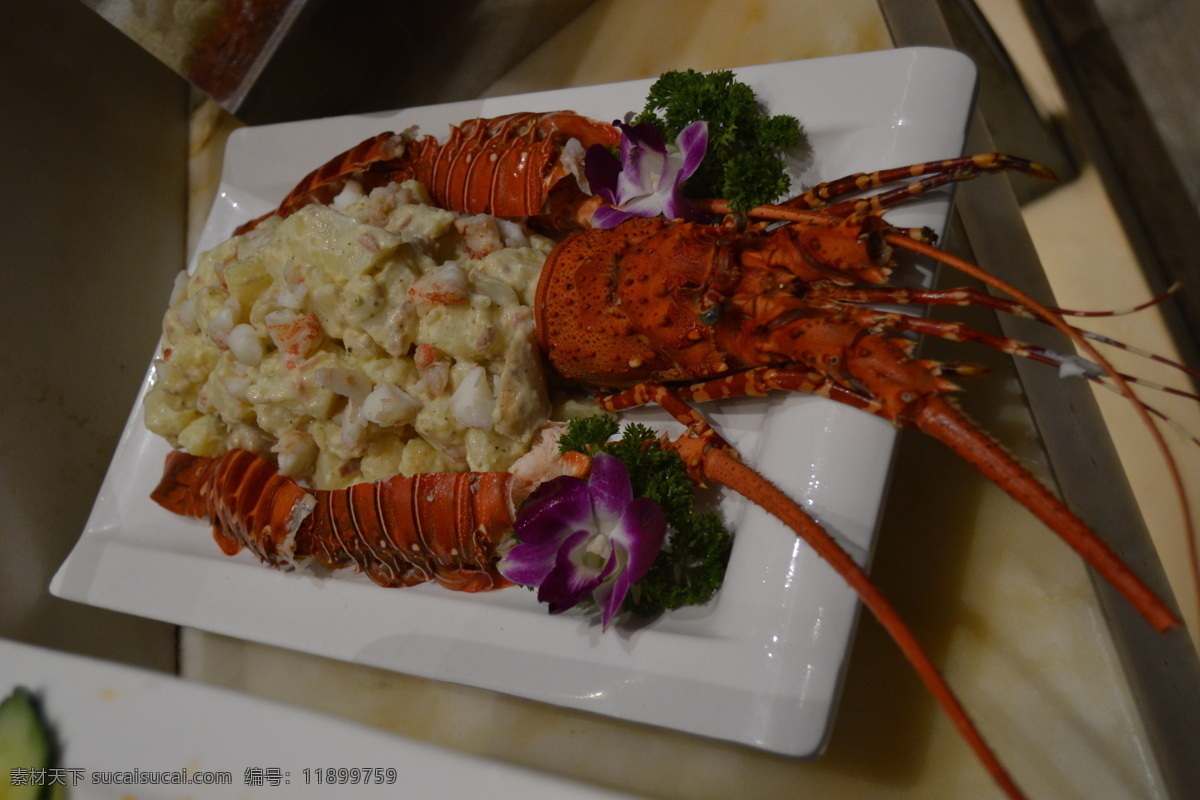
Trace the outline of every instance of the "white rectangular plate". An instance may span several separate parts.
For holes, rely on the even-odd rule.
[[[548,800],[616,800],[627,796],[487,760],[456,753],[334,718],[138,669],[0,640],[0,700],[19,685],[34,695],[62,750],[54,766],[73,800],[137,797],[141,800],[192,799],[323,798],[340,795],[365,798],[490,796]],[[218,773],[215,785],[170,783],[184,769],[189,775]],[[359,780],[352,783],[350,773],[339,779],[337,768],[359,768]],[[254,770],[266,779],[258,783],[246,770]],[[394,770],[395,779],[375,770]],[[168,777],[144,777],[165,772]]]
[[[385,591],[354,575],[325,579],[267,570],[245,553],[233,560],[220,554],[203,524],[173,516],[148,500],[168,447],[144,429],[139,397],[83,535],[52,583],[52,593],[64,598],[253,640],[729,740],[799,757],[817,754],[826,739],[857,610],[856,596],[804,544],[755,505],[726,499],[721,510],[737,537],[725,585],[713,603],[603,633],[595,622],[576,615],[549,617],[530,592],[514,589],[480,595],[458,595],[435,586]],[[804,123],[815,148],[814,164],[801,178],[804,184],[960,154],[975,87],[975,68],[966,57],[948,50],[908,49],[739,69],[736,75],[755,89],[773,113],[792,113]],[[871,550],[895,437],[890,424],[820,398],[796,396],[724,402],[708,413],[749,463],[789,492],[865,563]],[[448,125],[473,117],[568,108],[604,120],[642,109],[650,81],[634,82],[237,130],[229,140],[222,186],[200,247],[217,245],[238,224],[272,208],[311,168],[371,135],[418,124],[423,132],[444,135]],[[944,228],[950,195],[938,192],[888,214],[894,225]],[[662,424],[664,415],[643,410],[632,418]]]

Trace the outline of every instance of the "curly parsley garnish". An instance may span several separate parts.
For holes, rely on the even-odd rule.
[[[719,197],[726,199],[734,210],[744,210],[775,201],[788,192],[790,182],[781,155],[790,151],[802,159],[811,149],[801,123],[790,115],[766,115],[752,88],[735,79],[731,71],[699,72],[689,70],[665,72],[650,88],[645,109],[634,119],[634,123],[649,123],[659,128],[670,142],[688,125],[704,119],[708,124],[708,154],[699,168],[684,186],[684,193],[692,198]]]
[[[654,431],[637,423],[626,425],[619,440],[607,441],[618,432],[618,421],[605,415],[573,419],[559,442],[560,452],[577,451],[592,455],[602,452],[618,457],[627,466],[635,497],[649,497],[662,507],[669,527],[668,539],[647,574],[632,587],[625,606],[635,615],[647,617],[686,605],[701,604],[710,600],[722,583],[733,541],[717,514],[695,512],[695,489],[678,454],[661,446]]]

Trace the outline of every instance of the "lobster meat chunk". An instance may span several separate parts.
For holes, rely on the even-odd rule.
[[[332,570],[352,566],[383,587],[404,587],[432,581],[456,591],[479,592],[512,585],[495,570],[496,546],[512,528],[514,476],[509,472],[431,473],[355,485],[345,489],[308,491],[284,475],[271,463],[245,450],[232,450],[215,459],[174,451],[167,455],[163,478],[150,497],[172,513],[211,520],[215,540],[228,556],[247,548],[267,564],[284,570],[313,563]]]

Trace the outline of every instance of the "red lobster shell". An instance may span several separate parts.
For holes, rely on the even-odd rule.
[[[234,233],[244,233],[272,214],[285,217],[309,204],[330,204],[352,179],[366,191],[397,181],[412,179],[422,183],[440,207],[468,214],[490,214],[506,217],[523,217],[551,213],[556,219],[552,224],[559,225],[576,216],[590,217],[591,210],[579,211],[577,205],[599,202],[579,192],[574,181],[566,181],[573,169],[564,149],[572,138],[580,142],[579,159],[590,145],[616,146],[620,137],[617,129],[567,110],[547,113],[517,113],[499,117],[473,119],[453,127],[444,145],[431,134],[416,140],[406,133],[383,132],[340,154],[302,179],[274,211],[240,226]]]
[[[212,521],[214,538],[228,556],[248,548],[266,564],[285,569],[311,561],[332,570],[352,566],[383,587],[401,587],[432,581],[457,591],[478,592],[512,585],[495,570],[496,544],[512,528],[511,473],[501,472],[424,474],[355,485],[342,490],[310,492],[280,473],[273,464],[248,451],[234,450],[214,459],[174,451],[167,455],[163,478],[150,497],[171,512]]]

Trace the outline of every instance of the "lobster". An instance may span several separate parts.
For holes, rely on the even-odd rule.
[[[978,304],[1038,318],[1066,333],[1132,399],[1126,381],[1056,313],[975,267],[934,247],[930,231],[893,229],[881,217],[886,208],[943,184],[1010,169],[1050,178],[1042,166],[998,153],[859,174],[820,185],[784,204],[760,207],[736,217],[723,201],[700,201],[699,210],[726,220],[718,225],[635,217],[610,230],[588,230],[569,236],[550,254],[539,278],[535,306],[538,339],[552,368],[563,377],[596,390],[598,405],[611,412],[656,402],[687,428],[673,443],[696,482],[723,484],[775,514],[837,570],[887,630],[999,785],[1011,797],[1023,796],[910,630],[850,555],[793,500],[748,466],[690,404],[781,390],[818,394],[936,437],[1031,510],[1115,586],[1160,632],[1179,624],[1175,614],[1049,490],[964,417],[947,396],[957,388],[948,378],[973,374],[969,366],[941,365],[915,358],[910,333],[973,341],[1054,364],[1061,358],[1033,347],[956,325],[880,310],[877,303]],[[546,216],[550,224],[576,228],[592,202],[566,177],[559,131],[574,129],[611,144],[604,126],[583,124],[564,114],[524,115],[470,121],[455,129],[446,146],[383,135],[366,141],[307,176],[274,212],[285,215],[310,202],[329,202],[352,180],[367,188],[405,177],[430,181],[433,195],[456,211]],[[387,568],[371,560],[395,549],[388,538],[357,527],[408,483],[386,488],[357,488],[318,496],[316,521],[296,533],[332,565],[354,564],[381,583],[403,570],[387,556]],[[269,561],[279,555],[279,529],[296,502],[275,497],[285,484],[261,467],[261,478],[223,478],[178,476],[208,466],[186,465],[163,485],[204,486],[207,506],[193,509],[253,532],[237,540]],[[908,250],[968,273],[1014,298],[1005,301],[968,290],[934,292],[887,286],[895,250]],[[901,179],[911,182],[861,199],[852,195]],[[482,568],[474,562],[442,564],[451,573]],[[460,532],[477,524],[465,516],[449,525]],[[514,182],[508,164],[520,162],[526,171]],[[1166,450],[1142,403],[1135,406]],[[483,152],[488,169],[475,173]],[[771,230],[768,220],[788,223]]]
[[[592,145],[616,146],[620,135],[617,128],[568,111],[538,114],[516,113],[494,118],[472,119],[454,127],[443,145],[431,134],[415,140],[411,132],[383,132],[362,142],[305,176],[274,210],[235,229],[235,235],[247,232],[271,215],[285,217],[308,204],[330,204],[353,179],[363,191],[412,178],[423,184],[439,206],[469,214],[490,214],[506,217],[544,216],[544,224],[555,229],[588,219],[600,200],[578,191],[577,180],[567,180],[582,173],[582,154]]]
[[[331,570],[353,566],[381,587],[402,587],[432,581],[452,590],[475,592],[512,586],[495,568],[496,546],[512,527],[514,478],[510,472],[432,473],[356,485],[343,490],[309,492],[279,472],[274,464],[246,450],[232,450],[214,459],[175,451],[168,454],[162,480],[150,497],[172,513],[212,520],[215,540],[227,556],[248,549],[266,564],[282,569],[311,562]]]

